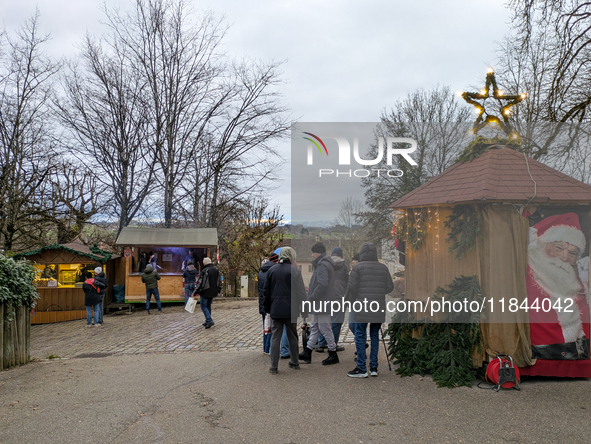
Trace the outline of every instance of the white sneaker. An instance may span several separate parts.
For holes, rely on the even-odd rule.
[[[370,368],[369,374],[373,377],[377,377],[378,375],[378,370],[373,368]]]

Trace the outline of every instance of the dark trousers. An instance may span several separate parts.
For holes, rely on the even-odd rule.
[[[289,347],[290,357],[293,364],[298,365],[298,353],[299,349],[298,346],[297,325],[291,322],[291,318],[280,318],[276,319],[272,319],[272,332],[271,339],[270,362],[270,368],[277,368],[278,366],[281,345],[281,339],[284,326],[286,331]]]

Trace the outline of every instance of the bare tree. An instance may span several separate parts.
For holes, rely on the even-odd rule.
[[[0,178],[0,237],[5,250],[21,249],[35,244],[44,230],[38,226],[45,220],[45,210],[49,200],[44,183],[58,163],[59,157],[52,132],[52,117],[48,105],[53,94],[52,81],[59,69],[58,65],[43,55],[41,49],[49,36],[39,36],[38,26],[39,16],[38,10],[35,15],[25,23],[13,37],[5,36],[1,42],[0,85]]]
[[[364,224],[370,228],[369,236],[377,245],[381,245],[381,240],[389,238],[392,218],[389,206],[396,200],[442,172],[456,161],[458,155],[468,142],[469,122],[472,116],[470,109],[457,99],[447,86],[438,86],[429,91],[419,90],[409,94],[406,98],[396,102],[390,112],[383,111],[381,122],[376,131],[376,139],[380,137],[409,137],[417,140],[417,150],[411,155],[418,166],[411,166],[404,160],[396,159],[391,167],[387,165],[385,159],[377,168],[389,168],[394,167],[399,170],[399,177],[386,175],[364,178],[362,183],[365,189],[365,203],[368,210],[363,213]],[[370,155],[377,155],[378,143],[372,147]]]
[[[113,44],[125,49],[130,65],[135,67],[137,76],[142,79],[146,86],[143,105],[148,112],[150,125],[148,142],[159,170],[156,178],[162,190],[164,225],[170,227],[173,220],[173,213],[178,200],[177,193],[187,174],[189,162],[198,154],[199,143],[209,121],[216,116],[231,90],[225,87],[223,79],[224,66],[218,48],[225,32],[220,23],[211,13],[205,13],[199,20],[195,20],[183,1],[149,0],[136,0],[133,12],[125,15],[116,10],[105,10]]]
[[[116,217],[118,224],[117,235],[140,211],[149,192],[153,187],[154,169],[152,165],[154,155],[149,145],[150,134],[149,117],[144,105],[144,96],[148,88],[144,80],[137,75],[126,49],[110,40],[96,41],[87,35],[81,51],[82,68],[72,63],[63,81],[64,98],[56,104],[58,113],[70,135],[69,150],[79,163],[86,163],[96,182],[107,191],[107,213]]]

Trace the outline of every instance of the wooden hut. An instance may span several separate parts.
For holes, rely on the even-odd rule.
[[[425,302],[435,294],[437,287],[444,287],[460,276],[476,276],[486,303],[486,317],[480,324],[485,354],[473,358],[475,367],[497,353],[509,353],[521,370],[521,374],[553,376],[576,376],[591,377],[591,360],[582,354],[575,360],[543,360],[535,353],[538,329],[555,321],[540,321],[529,308],[536,303],[531,289],[538,286],[532,266],[532,245],[539,241],[545,221],[578,219],[569,229],[581,232],[572,243],[578,244],[578,258],[569,264],[584,286],[575,297],[588,345],[589,331],[589,254],[591,187],[507,147],[493,147],[471,161],[459,162],[392,204],[396,217],[407,220],[398,224],[397,238],[406,242],[406,300]],[[449,251],[454,241],[446,242],[454,225],[457,229],[455,239],[460,246],[469,233],[467,213],[471,211],[475,216],[472,227],[473,249]],[[453,224],[452,219],[467,224]],[[512,298],[517,305],[509,307]],[[448,220],[450,227],[443,226]]]
[[[82,284],[85,279],[84,275],[88,271],[92,272],[97,266],[102,266],[109,283],[109,287],[106,291],[105,296],[104,306],[108,305],[112,298],[112,286],[116,284],[114,262],[120,256],[101,250],[95,246],[91,247],[78,243],[47,245],[37,250],[16,254],[15,259],[25,258],[33,263],[37,271],[37,277],[34,282],[37,286],[40,297],[31,316],[31,324],[50,323],[86,318],[86,311]]]
[[[208,257],[215,260],[217,252],[217,228],[185,229],[125,227],[119,235],[116,244],[124,248],[124,254],[117,264],[117,274],[125,279],[125,303],[145,303],[146,297],[145,285],[141,282],[141,275],[147,263],[147,258],[152,254],[156,257],[158,272],[161,277],[159,283],[159,291],[161,302],[184,302],[183,263],[192,250],[194,261],[199,270],[203,267],[203,258]]]

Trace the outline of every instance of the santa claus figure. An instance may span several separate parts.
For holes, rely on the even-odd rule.
[[[589,323],[590,313],[586,292],[579,274],[577,263],[586,246],[585,236],[581,230],[577,213],[566,213],[545,218],[530,229],[527,275],[526,283],[528,296],[532,357],[537,359],[536,365],[522,369],[521,373],[530,375],[578,377],[591,377],[591,363],[589,352],[590,327]]]

